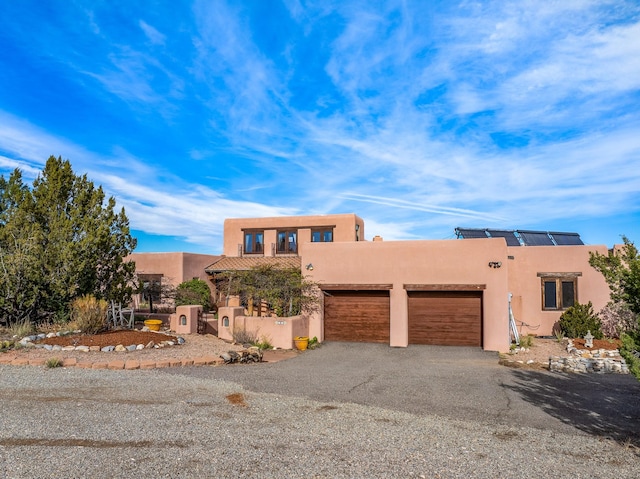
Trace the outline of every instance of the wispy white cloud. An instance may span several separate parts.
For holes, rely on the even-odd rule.
[[[26,182],[32,181],[42,169],[47,158],[52,154],[69,159],[76,174],[85,174],[97,184],[102,185],[107,195],[116,197],[118,207],[125,207],[132,228],[152,234],[184,237],[187,242],[210,248],[213,253],[221,244],[223,220],[227,217],[277,216],[297,214],[294,208],[280,208],[252,202],[233,200],[216,191],[202,185],[190,183],[160,168],[156,169],[120,148],[115,149],[113,156],[106,157],[87,150],[65,139],[55,137],[6,113],[0,112],[0,147],[12,157],[0,156],[0,170],[8,172],[16,168],[20,169]]]
[[[166,40],[166,36],[150,25],[144,21],[140,19],[139,25],[150,42],[155,45],[163,45]]]

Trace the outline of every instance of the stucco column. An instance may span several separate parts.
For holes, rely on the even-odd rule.
[[[408,344],[408,297],[402,283],[394,283],[393,287],[390,291],[390,347],[406,347]]]

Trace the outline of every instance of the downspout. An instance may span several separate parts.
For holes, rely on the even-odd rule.
[[[511,335],[512,334],[515,342],[518,346],[520,343],[520,339],[512,309],[511,301],[512,297],[512,293],[509,293],[508,298],[509,320],[509,324],[511,334],[510,334],[509,339],[511,344]]]

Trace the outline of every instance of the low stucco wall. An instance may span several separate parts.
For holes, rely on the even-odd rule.
[[[221,307],[218,312],[218,337],[228,341],[233,341],[233,333],[235,329],[243,330],[251,333],[255,335],[259,341],[268,341],[274,348],[289,349],[294,349],[293,338],[299,336],[309,336],[309,319],[304,315],[289,317],[262,317],[244,316],[244,308],[238,307]],[[224,320],[227,318],[228,322]]]

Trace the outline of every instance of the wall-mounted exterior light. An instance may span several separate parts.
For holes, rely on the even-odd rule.
[[[502,265],[502,263],[498,261],[491,261],[493,262],[489,262],[488,265],[491,269],[492,268],[496,269],[501,267]]]
[[[310,263],[305,266],[305,268],[309,271],[313,271],[314,268],[312,263]]]

